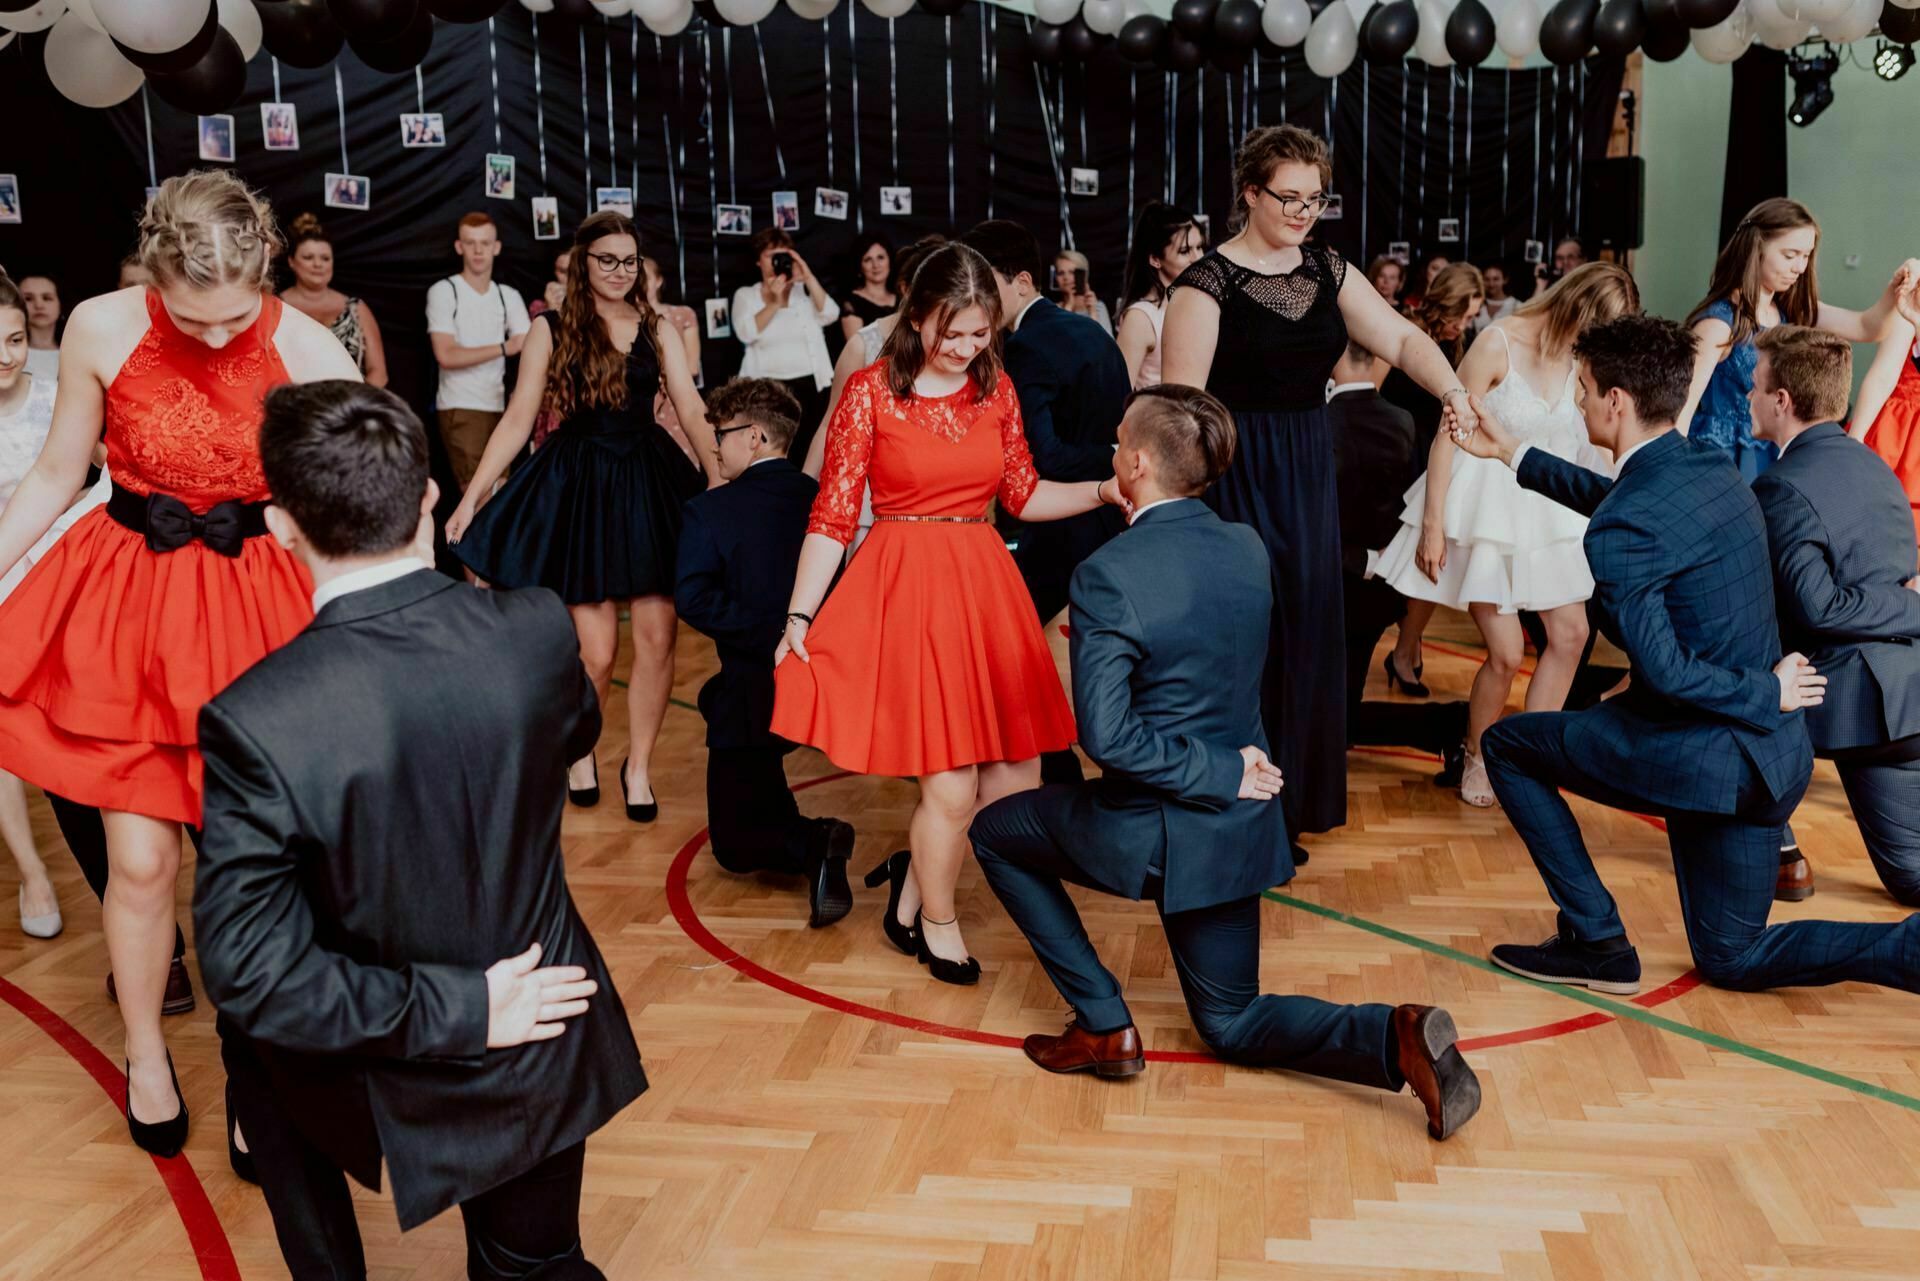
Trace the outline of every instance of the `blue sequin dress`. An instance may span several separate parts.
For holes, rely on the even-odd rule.
[[[1692,438],[1727,450],[1749,483],[1770,467],[1777,457],[1776,447],[1753,436],[1748,397],[1753,386],[1757,352],[1751,337],[1735,345],[1716,366],[1696,408],[1689,433]],[[1736,314],[1730,301],[1724,299],[1713,302],[1700,317],[1717,319],[1733,328]]]

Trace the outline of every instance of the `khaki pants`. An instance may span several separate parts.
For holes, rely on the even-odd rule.
[[[439,409],[437,416],[441,436],[460,490],[464,493],[477,469],[492,430],[503,416],[500,412],[465,409]]]

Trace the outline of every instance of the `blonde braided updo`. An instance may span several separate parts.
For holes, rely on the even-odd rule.
[[[198,289],[237,286],[263,290],[269,286],[272,263],[283,246],[270,204],[236,177],[225,171],[203,170],[167,179],[148,203],[141,219],[137,258],[161,288],[177,283]]]

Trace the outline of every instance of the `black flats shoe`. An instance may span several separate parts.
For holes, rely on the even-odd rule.
[[[928,946],[921,926],[922,918],[917,912],[914,930],[918,942],[917,957],[920,963],[927,966],[932,977],[942,982],[954,985],[969,986],[977,984],[981,973],[978,961],[970,956],[962,963],[957,963],[934,954]]]
[[[167,1059],[178,1106],[178,1113],[173,1117],[158,1123],[147,1123],[138,1120],[131,1115],[131,1097],[130,1064],[123,1064],[128,1074],[128,1081],[124,1112],[132,1141],[144,1151],[161,1158],[172,1158],[181,1152],[188,1130],[188,1112],[169,1053]]]
[[[589,787],[577,789],[572,786],[570,779],[570,765],[569,767],[569,780],[567,786],[567,793],[569,802],[577,807],[588,808],[597,805],[600,799],[597,771],[594,783]]]
[[[883,930],[890,943],[902,953],[917,958],[921,955],[917,914],[915,924],[911,926],[901,924],[897,919],[898,907],[910,864],[910,850],[900,850],[895,852],[865,876],[865,885],[870,889],[878,887],[883,881],[889,884],[888,900],[882,918]]]
[[[1422,681],[1424,669],[1423,664],[1415,665],[1411,680],[1400,676],[1394,665],[1393,652],[1389,651],[1383,662],[1389,692],[1397,691],[1409,697],[1424,698],[1430,696],[1431,691]]]
[[[240,1126],[234,1107],[232,1083],[229,1079],[225,1090],[226,1132],[229,1163],[236,1176],[249,1183],[258,1186],[260,1181],[255,1160],[251,1152],[241,1150],[233,1137]]]
[[[644,824],[656,821],[659,811],[657,800],[636,804],[630,798],[626,781],[627,768],[630,758],[622,762],[620,777],[622,795],[627,817],[634,822]]]

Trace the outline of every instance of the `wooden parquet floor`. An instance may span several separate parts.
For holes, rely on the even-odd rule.
[[[1836,1281],[1920,1277],[1920,998],[1857,984],[1750,996],[1691,986],[1664,835],[1647,821],[1575,803],[1647,965],[1647,997],[1591,1004],[1490,972],[1481,960],[1491,943],[1549,934],[1553,911],[1523,849],[1498,811],[1473,811],[1426,781],[1435,765],[1402,753],[1354,753],[1349,828],[1309,842],[1314,859],[1264,912],[1263,984],[1339,1000],[1442,1002],[1455,1012],[1487,1091],[1480,1118],[1453,1142],[1430,1144],[1412,1098],[1216,1064],[1200,1056],[1152,909],[1083,895],[1089,926],[1162,1060],[1123,1084],[1039,1073],[1005,1039],[1061,1025],[1064,1007],[971,868],[961,905],[985,978],[970,991],[938,985],[880,938],[881,895],[859,890],[854,915],[829,931],[808,931],[799,883],[732,878],[691,846],[704,823],[702,723],[685,707],[670,711],[657,760],[663,820],[647,830],[623,822],[612,777],[625,711],[616,697],[602,754],[609,800],[567,819],[572,892],[612,965],[654,1088],[590,1143],[583,1214],[587,1249],[612,1278],[931,1281],[1305,1278]],[[129,1146],[115,1103],[51,1034],[8,1004],[0,1016],[0,1279],[284,1277],[264,1204],[224,1163],[217,1042],[206,1005],[168,1028],[195,1122],[176,1201],[152,1162]],[[48,944],[0,927],[0,974],[118,1065],[119,1023],[100,986],[106,963],[97,910],[38,804],[35,824],[57,872],[69,930]],[[1823,764],[1795,824],[1821,878],[1818,896],[1775,916],[1898,920],[1868,865],[1836,778]],[[445,1281],[463,1276],[461,1227],[452,1214],[402,1238],[383,1196],[359,1195],[371,1272],[380,1281]],[[804,791],[803,809],[848,817],[859,829],[858,871],[902,844],[914,789],[898,781],[838,777]],[[1476,664],[1470,624],[1442,616],[1426,670],[1438,693],[1463,694]],[[688,701],[713,665],[705,642],[683,633],[676,697]],[[809,752],[791,758],[795,780],[831,777],[827,761]],[[0,903],[14,899],[11,870],[0,872]],[[183,1223],[204,1226],[198,1256]]]

